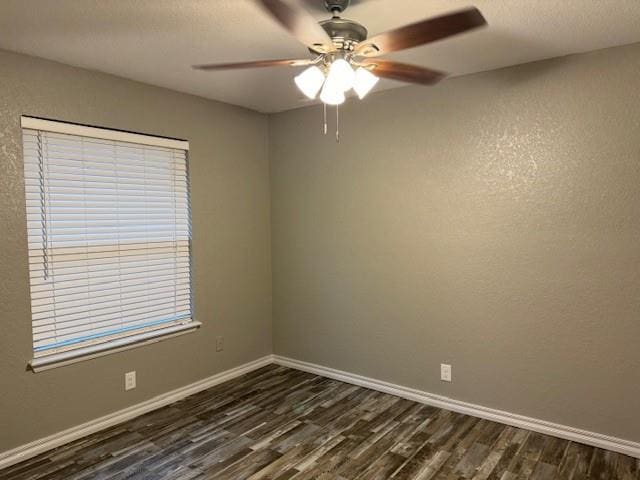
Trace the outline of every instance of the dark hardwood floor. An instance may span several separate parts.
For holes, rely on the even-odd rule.
[[[613,479],[640,480],[640,460],[611,452],[431,407],[396,397],[295,370],[270,365],[130,421],[63,446],[0,472],[0,479],[130,480],[149,479],[263,479],[292,480],[315,479],[366,480],[387,479],[536,479]]]

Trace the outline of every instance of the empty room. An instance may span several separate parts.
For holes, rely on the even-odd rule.
[[[640,480],[640,1],[627,0],[0,0],[0,480]]]

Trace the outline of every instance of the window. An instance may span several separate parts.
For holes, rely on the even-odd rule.
[[[30,117],[22,117],[33,341],[33,359],[30,365],[35,370],[73,361],[83,356],[95,355],[191,330],[200,325],[192,317],[191,266],[190,256],[191,238],[187,158],[188,142],[38,119]]]

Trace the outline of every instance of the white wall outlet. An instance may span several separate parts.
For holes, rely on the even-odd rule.
[[[222,336],[217,336],[216,339],[216,352],[219,352],[224,350],[224,337]]]
[[[133,372],[129,372],[125,373],[125,390],[130,390],[136,388],[136,371],[131,371]]]
[[[452,369],[451,365],[447,364],[441,364],[441,379],[442,381],[451,382],[452,380]]]

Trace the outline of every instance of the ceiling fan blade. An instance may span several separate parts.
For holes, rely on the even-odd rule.
[[[356,47],[355,54],[363,56],[377,56],[418,46],[438,40],[486,25],[486,20],[478,9],[474,7],[460,11],[425,20],[393,30],[379,34],[363,42]]]
[[[372,66],[374,74],[379,77],[424,85],[432,85],[446,77],[445,73],[413,65],[380,59],[368,59],[361,62],[363,65]]]
[[[243,62],[214,64],[194,65],[194,69],[211,71],[220,70],[231,70],[238,69],[255,68],[279,66],[302,66],[312,64],[313,60],[297,59],[279,59],[275,60],[263,60]]]
[[[333,50],[333,43],[331,39],[325,31],[312,16],[304,10],[299,8],[295,8],[283,0],[256,0],[274,19],[298,40],[312,50],[321,53]]]

